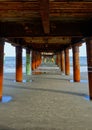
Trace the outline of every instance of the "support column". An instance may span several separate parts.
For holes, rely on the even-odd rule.
[[[37,67],[39,67],[39,52],[37,52]]]
[[[28,47],[26,50],[26,75],[30,75],[31,73],[31,66],[30,53],[30,49]]]
[[[58,65],[60,69],[61,67],[61,54],[59,52],[58,57]]]
[[[16,46],[16,82],[22,82],[22,47],[20,46]]]
[[[64,51],[61,51],[61,71],[64,72],[65,70],[65,60],[64,55]]]
[[[80,68],[79,55],[79,46],[75,45],[73,47],[73,74],[74,82],[80,82]]]
[[[91,101],[92,99],[92,38],[90,38],[86,40],[86,44],[87,56],[88,69],[88,73],[89,87],[89,97]]]
[[[35,51],[35,69],[37,69],[37,63],[38,57],[38,53],[39,52]]]
[[[38,68],[40,65],[40,53],[39,51],[38,62]]]
[[[4,54],[4,42],[1,38],[0,40],[0,102],[2,100],[3,90],[3,68]]]
[[[70,74],[70,64],[69,53],[69,49],[65,49],[65,74],[68,75]]]
[[[56,65],[58,65],[58,53],[56,56]]]
[[[35,70],[35,53],[36,52],[32,51],[32,70]]]

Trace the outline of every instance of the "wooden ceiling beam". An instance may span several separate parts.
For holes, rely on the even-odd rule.
[[[50,27],[49,14],[49,0],[39,0],[40,10],[40,11],[42,22],[43,27],[44,31],[45,34],[49,34],[50,32]]]
[[[11,22],[1,22],[0,25],[0,36],[3,37],[35,37],[39,36],[37,37],[48,36],[79,36],[77,37],[83,36],[83,31],[86,35],[86,30],[88,33],[89,31],[91,35],[92,33],[92,23],[89,24],[89,22],[87,23],[70,23],[72,22],[68,23],[55,22],[51,22],[51,30],[49,34],[44,34],[42,28],[41,24],[37,24],[40,22],[35,23],[35,22],[31,24],[30,22],[30,24],[24,23],[26,24]]]
[[[36,18],[42,18],[42,22],[44,30],[45,33],[49,33],[50,29],[50,26],[49,17],[60,18],[62,20],[66,18],[67,20],[71,19],[75,20],[73,19],[80,19],[78,20],[83,19],[83,20],[89,18],[89,19],[92,18],[92,2],[87,2],[89,1],[84,2],[72,1],[67,2],[57,1],[50,1],[49,3],[49,0],[40,0],[36,1],[29,1],[21,2],[9,1],[0,2],[0,21],[17,21],[15,22],[24,21],[30,21]]]

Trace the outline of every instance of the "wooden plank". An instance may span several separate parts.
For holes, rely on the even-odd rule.
[[[41,27],[42,27],[39,23],[38,25],[39,21],[38,20],[37,23],[33,22],[35,23],[31,25],[31,22],[29,27],[28,25],[29,28],[27,29],[29,30],[28,33],[25,29],[25,26],[22,25],[22,23],[8,22],[6,22],[0,23],[0,36],[5,37],[28,37],[26,36],[32,37],[41,36],[45,36],[45,34],[43,32]],[[60,23],[56,22],[58,23],[54,23],[55,28],[52,27],[51,30],[50,34],[46,36],[55,36],[53,37],[58,36],[83,36],[82,33],[83,31],[84,33],[84,29],[82,32],[82,28],[83,29],[87,26],[84,26],[88,24],[78,23],[63,23],[65,24]],[[90,27],[91,26],[87,27],[90,31]],[[29,24],[24,24],[27,25]]]
[[[22,10],[35,10],[33,11],[38,10],[39,10],[39,7],[38,2],[27,2],[29,1],[23,2],[16,2],[12,1],[14,2],[0,2],[0,10],[19,10],[17,11]]]
[[[44,28],[44,32],[48,33],[50,29],[49,15],[51,17],[58,17],[65,20],[66,19],[79,19],[77,18],[81,19],[82,18],[83,20],[87,18],[87,17],[92,18],[92,2],[62,2],[57,2],[53,1],[49,2],[49,0],[41,0],[39,1],[41,2],[33,1],[17,2],[0,2],[0,21],[29,21],[34,18],[39,18],[41,13],[43,26]],[[40,3],[40,5],[38,4]],[[40,6],[40,8],[38,7]]]
[[[87,55],[87,59],[88,69],[87,67],[88,71],[88,79],[89,83],[88,81],[89,87],[89,97],[91,101],[92,99],[92,38],[90,37],[91,38],[87,38],[86,41],[86,47]]]
[[[49,0],[39,0],[40,8],[40,12],[43,26],[44,32],[45,34],[49,34],[50,32],[50,27],[49,14]]]
[[[79,20],[83,19],[83,20],[87,18],[91,18],[92,16],[92,2],[50,2],[50,17],[61,17],[62,20],[72,20],[76,19],[74,20],[79,19]]]
[[[88,11],[92,10],[92,2],[64,2],[60,1],[62,2],[57,2],[53,1],[49,2],[49,0],[40,0],[38,1],[42,1],[38,3],[37,1],[31,2],[33,1],[27,2],[29,1],[21,2],[13,2],[15,1],[11,2],[1,2],[0,0],[0,10],[28,10],[39,11],[40,8],[39,7],[39,3],[41,3],[41,5],[44,5],[40,7],[42,8],[45,10],[44,7],[49,9],[50,10],[65,10],[65,11],[69,10],[69,11],[71,10],[72,12],[76,10],[80,10],[81,8],[81,11],[86,10],[84,11]]]
[[[4,54],[4,42],[1,38],[0,40],[0,102],[2,100],[3,92],[3,68]]]

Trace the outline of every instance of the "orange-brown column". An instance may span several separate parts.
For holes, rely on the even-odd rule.
[[[79,46],[75,45],[73,47],[73,76],[74,82],[80,82],[80,67],[79,54]]]
[[[38,62],[38,52],[36,50],[35,55],[35,67],[37,70],[38,64],[37,66]]]
[[[38,65],[38,52],[35,52],[35,56],[36,62],[35,64],[37,69]]]
[[[0,101],[2,100],[2,96],[3,94],[2,95],[3,91],[3,67],[4,53],[4,43],[2,39],[0,41]]]
[[[89,85],[89,96],[91,101],[92,99],[92,39],[90,38],[91,39],[87,39],[86,42],[87,56],[88,69],[88,73]]]
[[[38,68],[40,64],[40,53],[38,51],[38,56],[37,60],[38,58],[37,63]]]
[[[35,70],[37,67],[37,52],[35,50],[34,54],[34,58]]]
[[[37,67],[39,67],[39,59],[40,61],[39,56],[39,51],[38,54],[38,56],[37,60],[38,58],[37,63]]]
[[[35,70],[35,53],[36,52],[32,51],[32,70]]]
[[[61,53],[59,53],[58,56],[58,65],[61,70]]]
[[[61,51],[61,71],[64,72],[65,70],[65,62],[64,51]]]
[[[65,74],[68,75],[70,74],[70,64],[69,53],[69,49],[65,49]]]
[[[36,68],[36,57],[37,59],[36,55],[36,51],[34,51],[34,60],[35,70]]]
[[[31,57],[32,62],[31,65],[31,69],[34,70],[33,59],[33,54],[34,54],[32,50],[32,56],[31,54],[32,59]]]
[[[22,47],[20,46],[16,46],[16,82],[22,82]]]

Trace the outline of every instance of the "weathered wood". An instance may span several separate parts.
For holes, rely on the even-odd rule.
[[[54,1],[50,2],[47,0],[40,0],[41,2],[40,1],[40,6],[42,11],[40,12],[44,13],[41,15],[45,15],[44,14],[48,16],[48,12],[50,15],[51,16],[60,16],[69,17],[67,16],[73,17],[74,15],[74,17],[78,16],[80,17],[84,16],[82,17],[87,17],[89,15],[91,18],[92,8],[92,2],[64,2],[60,1],[62,2],[56,2]],[[28,2],[30,1],[20,2],[16,2],[12,1],[14,2],[0,2],[0,14],[3,14],[1,15],[0,16],[0,17],[5,18],[5,16],[8,17],[14,17],[12,16],[16,17],[16,21],[18,19],[17,16],[19,16],[23,19],[24,18],[20,16],[23,16],[23,14],[26,18],[33,15],[34,17],[38,15],[40,18],[39,10],[40,10],[39,6],[39,2],[35,1],[34,2],[32,1]],[[47,11],[51,10],[50,11],[50,12]]]
[[[22,82],[22,76],[23,78],[22,73],[22,47],[20,46],[16,46],[16,82]]]
[[[49,0],[39,0],[40,8],[40,12],[43,26],[44,32],[44,33],[49,34],[50,32],[50,27],[49,14]]]
[[[64,51],[61,51],[61,71],[64,72],[65,70],[65,58]]]
[[[0,40],[0,102],[2,100],[3,90],[3,68],[4,54],[4,42],[1,38]]]
[[[73,47],[73,76],[74,82],[80,82],[80,67],[79,54],[79,46],[75,45]]]
[[[30,48],[26,48],[26,75],[31,75],[31,61],[30,52]]]
[[[65,49],[65,74],[68,75],[70,74],[70,64],[69,53],[69,49]]]
[[[89,85],[89,96],[91,101],[92,99],[92,38],[87,38],[86,40],[86,44],[87,56],[88,70],[88,79],[89,83],[88,81]]]
[[[51,22],[51,31],[49,35],[44,34],[42,27],[39,20],[35,21],[33,24],[33,21],[30,21],[30,24],[26,25],[28,23],[22,24],[23,23],[9,22],[4,22],[0,23],[0,35],[4,37],[35,37],[39,36],[37,37],[46,36],[53,36],[54,39],[54,36],[64,36],[64,38],[68,38],[65,36],[82,37],[83,37],[83,32],[84,30],[86,34],[86,30],[83,29],[89,24],[87,23],[82,22],[80,23],[74,22],[70,23],[72,22],[64,23],[56,21],[58,22],[56,22],[52,21],[54,22]],[[88,25],[88,29],[90,30],[90,28]],[[58,44],[58,41],[57,42]]]

